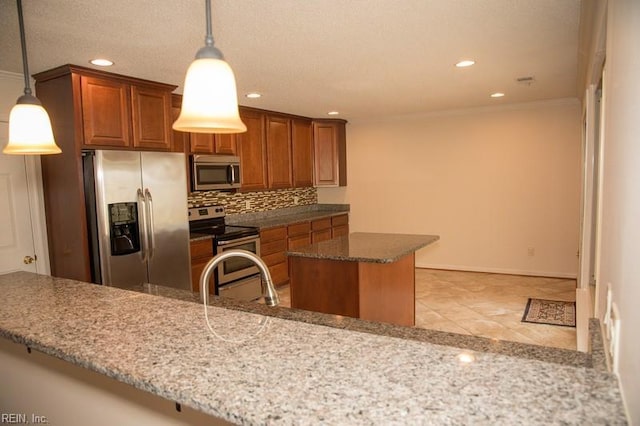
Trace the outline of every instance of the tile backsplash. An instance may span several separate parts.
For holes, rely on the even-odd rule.
[[[318,200],[316,188],[310,187],[305,188],[297,188],[255,192],[236,192],[236,193],[221,191],[202,191],[190,193],[188,197],[188,208],[215,205],[222,205],[226,207],[227,214],[237,214],[259,212],[291,207],[317,204]]]

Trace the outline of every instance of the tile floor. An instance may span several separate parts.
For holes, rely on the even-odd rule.
[[[576,350],[576,328],[539,324],[521,322],[528,297],[557,300],[575,301],[575,291],[576,281],[572,279],[533,277],[484,273],[437,270],[416,268],[416,327],[539,345]],[[282,306],[290,306],[289,286],[278,287]]]

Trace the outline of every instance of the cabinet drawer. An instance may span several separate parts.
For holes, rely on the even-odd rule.
[[[319,242],[328,240],[332,238],[332,230],[330,227],[329,229],[325,229],[318,231],[316,231],[312,232],[312,237],[311,242],[313,243],[317,243]]]
[[[309,233],[311,228],[310,227],[310,222],[303,222],[301,223],[293,224],[288,226],[288,236],[290,237]]]
[[[276,252],[278,253],[274,253],[267,255],[265,255],[261,256],[262,260],[264,261],[266,265],[271,266],[287,261],[287,257],[284,252]]]
[[[275,265],[269,266],[269,271],[272,277],[273,283],[276,285],[280,285],[284,284],[289,280],[288,261],[284,261],[286,262],[279,263]]]
[[[283,240],[287,238],[287,231],[286,227],[282,226],[282,227],[273,228],[262,230],[261,229],[260,234],[261,242],[270,242],[276,240]]]
[[[333,216],[331,219],[331,223],[333,227],[343,225],[347,225],[349,221],[348,216],[348,214],[342,214],[344,215]]]
[[[273,241],[265,243],[261,241],[261,251],[260,256],[267,256],[276,253],[280,252],[281,253],[287,250],[287,244],[286,239],[280,239],[282,240]]]
[[[191,240],[190,245],[191,259],[205,258],[209,258],[213,257],[213,252],[212,239],[192,241]]]
[[[304,234],[306,235],[301,235],[293,237],[288,238],[288,246],[289,250],[307,246],[311,244],[311,235],[309,234]]]
[[[349,233],[349,226],[347,225],[341,225],[332,228],[332,238],[335,238],[341,236],[348,235]]]
[[[323,218],[325,219],[320,219],[312,221],[311,223],[311,227],[312,231],[316,231],[323,230],[331,228],[332,224],[332,222],[331,218]]]

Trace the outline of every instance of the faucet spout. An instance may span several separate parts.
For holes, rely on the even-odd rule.
[[[262,294],[265,300],[266,306],[277,306],[279,303],[279,297],[277,292],[274,287],[272,279],[267,266],[261,258],[255,254],[246,250],[233,249],[227,250],[215,256],[206,264],[200,277],[200,288],[201,298],[206,306],[208,303],[209,297],[208,284],[212,274],[218,264],[227,259],[233,257],[240,257],[248,259],[254,262],[261,272],[262,276]]]

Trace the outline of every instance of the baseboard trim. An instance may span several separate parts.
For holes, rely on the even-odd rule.
[[[474,272],[494,273],[511,275],[534,276],[556,278],[577,279],[577,273],[554,272],[544,271],[536,271],[513,269],[482,267],[475,267],[459,265],[428,264],[417,262],[416,265],[417,268],[433,269],[451,270],[455,271]]]

